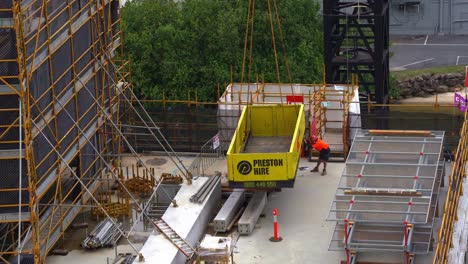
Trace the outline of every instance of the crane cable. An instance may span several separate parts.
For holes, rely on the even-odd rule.
[[[246,60],[247,52],[248,37],[249,29],[249,23],[251,15],[251,10],[252,0],[248,0],[248,11],[246,21],[246,28],[244,40],[244,45],[242,62],[241,71],[241,77],[239,94],[238,103],[238,114],[240,118],[241,112],[241,106],[243,91],[244,76]],[[234,94],[234,83],[231,83],[232,94],[233,92]],[[247,97],[248,99],[248,94]]]
[[[251,76],[252,53],[253,39],[254,14],[255,4],[255,0],[248,0],[248,11],[246,21],[246,28],[244,40],[244,45],[242,65],[241,74],[241,79],[239,97],[239,116],[241,107],[240,102],[242,100],[243,90],[245,67],[247,58],[247,49],[250,45],[249,60],[247,81],[248,85],[247,96],[247,105],[252,104],[252,99],[250,95],[250,84],[249,84]],[[247,127],[250,127],[251,113],[249,109],[249,114],[247,120]],[[250,32],[250,44],[248,46],[249,39],[249,30]],[[250,98],[250,103],[249,101]]]
[[[280,90],[279,88],[280,95],[281,105],[283,105],[283,99],[281,85],[281,81],[280,76],[278,59],[276,47],[276,41],[275,37],[273,21],[271,7],[270,0],[267,0],[269,16],[270,26],[270,28],[272,36],[272,41],[274,52],[275,63],[276,69],[277,78],[279,86]]]
[[[280,41],[284,55],[285,59],[285,64],[287,72],[288,80],[290,84],[291,88],[291,93],[292,91],[293,98],[295,98],[294,89],[293,90],[292,79],[289,64],[288,56],[286,50],[286,48],[284,42],[284,38],[281,24],[281,20],[279,14],[276,0],[273,0],[275,12],[276,14],[276,18],[278,22],[278,26],[280,37]],[[295,101],[294,99],[294,103],[296,103]]]

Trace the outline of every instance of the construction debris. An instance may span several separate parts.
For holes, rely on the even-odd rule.
[[[190,197],[190,202],[202,204],[205,199],[209,193],[210,193],[213,188],[213,187],[217,185],[218,181],[220,181],[220,177],[219,176],[215,176],[213,177],[209,177],[209,178],[195,194]]]
[[[207,235],[206,236],[201,243],[198,252],[198,256],[197,261],[202,261],[219,263],[221,264],[230,263],[230,257],[232,254],[232,239],[229,237],[219,237]]]
[[[113,246],[117,242],[120,237],[118,230],[122,228],[123,224],[115,219],[111,220],[112,219],[107,219],[100,222],[93,230],[85,239],[82,243],[81,246],[86,249],[94,249]],[[117,223],[117,226],[113,224],[113,221]]]
[[[169,173],[162,173],[161,176],[160,180],[162,184],[182,184],[183,182],[183,178],[179,175],[173,175]]]
[[[115,264],[132,264],[136,258],[137,256],[130,253],[126,253],[126,254],[119,253],[119,255],[117,259],[112,263]]]

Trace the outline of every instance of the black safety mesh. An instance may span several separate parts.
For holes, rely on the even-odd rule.
[[[31,28],[31,33],[25,38],[26,54],[27,58],[30,58],[31,62],[33,60],[36,65],[39,62],[35,61],[40,59],[45,60],[45,56],[40,57],[39,55],[46,54],[47,50],[47,48],[44,44],[47,40],[47,28],[43,27],[40,32],[41,33],[37,34],[37,28]],[[35,56],[30,56],[34,54],[35,52]]]
[[[49,0],[47,3],[48,15],[50,35],[52,36],[53,34],[57,33],[62,26],[66,24],[67,20],[69,19],[68,15],[68,11],[66,5],[67,5],[67,1],[59,0]],[[68,25],[67,27],[64,28],[68,28]],[[61,32],[63,32],[62,29]]]
[[[20,255],[20,259],[18,262],[18,258],[19,257],[15,256],[12,257],[8,260],[10,264],[34,264],[34,258],[32,254],[22,254]]]
[[[0,183],[1,189],[11,189],[18,188],[19,184],[19,160],[0,160]],[[17,204],[19,201],[19,194],[17,190],[10,191],[6,191],[0,190],[0,206],[4,205],[13,204]],[[27,173],[27,165],[25,160],[23,160],[22,165],[22,184],[23,188],[26,188],[28,184]],[[2,213],[15,212],[19,211],[17,206],[15,207],[11,207],[1,208],[0,212]],[[22,191],[22,203],[27,204],[29,200],[29,196],[27,191]],[[23,211],[27,211],[27,207],[23,207]]]
[[[37,70],[32,73],[32,77],[29,86],[30,92],[31,98],[32,96],[31,103],[32,107],[31,108],[31,115],[35,120],[41,111],[43,112],[46,110],[46,106],[49,105],[52,100],[52,90],[47,90],[51,85],[49,73],[49,62],[45,61]],[[48,108],[51,109],[51,107]]]
[[[157,126],[161,127],[161,131],[175,151],[179,151],[200,152],[200,148],[212,137],[218,132],[217,111],[215,107],[203,107],[189,106],[186,104],[166,104],[165,108],[157,105],[146,107]],[[132,137],[138,151],[163,151],[162,147],[156,141],[153,136],[138,136]],[[148,129],[138,128],[136,133],[144,133],[148,134]],[[140,126],[144,125],[137,117],[135,123]]]
[[[14,60],[17,56],[17,52],[15,42],[16,35],[15,34],[14,29],[0,28],[0,60]],[[16,61],[4,61],[0,63],[0,76],[11,76],[5,78],[5,82],[12,84],[18,84],[18,79],[14,77],[18,75],[18,66]],[[0,82],[0,86],[4,84],[3,82]]]
[[[81,128],[84,129],[89,124],[91,120],[96,120],[96,113],[97,115],[95,100],[95,89],[94,82],[92,78],[78,93],[78,98],[79,106],[78,113],[81,119],[79,123]]]
[[[91,44],[90,26],[90,22],[87,22],[75,33],[73,37],[74,53],[76,72],[80,74],[84,68],[92,59],[91,53],[91,49],[88,50]]]
[[[71,50],[70,41],[66,41],[64,45],[55,52],[52,56],[52,60],[53,80],[55,84],[54,86],[55,94],[59,96],[65,87],[68,87],[68,91],[72,90],[73,86],[68,86],[72,81],[73,76],[72,73],[72,67],[71,69],[72,62],[70,54],[71,54]]]
[[[4,1],[0,1],[0,9],[11,9],[12,7],[12,1],[10,0],[2,0]],[[0,11],[0,18],[9,18],[13,16],[13,15],[12,11],[8,10],[4,10],[6,11]]]
[[[38,164],[42,162],[36,169],[36,173],[38,180],[47,175],[54,169],[49,170],[54,163],[57,159],[56,153],[53,149],[50,144],[51,142],[55,146],[56,144],[54,135],[54,131],[48,128],[43,128],[42,133],[38,133],[33,142],[34,161]],[[55,118],[51,119],[51,124],[54,124]],[[48,157],[47,155],[50,151],[50,155]]]
[[[13,141],[19,139],[19,131],[17,127],[13,127],[9,128],[3,126],[8,126],[12,124],[18,117],[19,111],[10,111],[8,112],[0,112],[0,135],[5,135],[0,139],[3,141]],[[15,95],[11,95],[9,96],[0,96],[0,104],[1,108],[10,109],[18,109],[18,97]],[[18,143],[0,143],[0,149],[14,149],[18,147]],[[17,120],[16,124],[18,125],[19,123]]]
[[[31,116],[36,124],[40,124],[41,134],[34,126],[32,147],[38,184],[42,185],[44,177],[57,170],[56,163],[59,159],[48,142],[49,141],[56,147],[60,140],[59,149],[66,156],[65,150],[72,145],[71,151],[75,151],[75,142],[79,133],[73,121],[80,117],[79,125],[84,130],[93,129],[98,116],[98,111],[93,97],[104,95],[104,99],[99,99],[100,103],[108,101],[115,91],[108,88],[113,83],[106,74],[100,71],[94,76],[96,60],[93,54],[100,53],[102,48],[110,44],[112,32],[105,32],[99,40],[97,29],[106,30],[111,26],[107,19],[111,15],[114,22],[118,17],[118,1],[113,1],[101,10],[103,16],[96,15],[96,1],[82,0],[48,0],[44,10],[41,10],[42,0],[31,0],[31,5],[23,6],[23,39],[25,47],[26,70],[32,75],[27,85],[31,104]],[[18,160],[0,160],[0,204],[14,204],[18,198],[18,192],[7,193],[1,192],[1,189],[18,187]],[[78,173],[87,172],[81,176],[87,179],[99,173],[100,162],[92,163],[96,158],[93,148],[87,142],[75,159]],[[17,55],[15,31],[3,27],[0,31],[0,59],[16,59]],[[18,69],[16,61],[0,63],[0,76],[18,76]],[[18,108],[18,96],[0,96],[0,108]],[[0,112],[0,125],[10,124],[18,116]],[[17,127],[6,134],[2,139],[17,140],[19,131]],[[70,32],[68,3],[71,3],[72,29],[78,31],[68,38]],[[84,88],[81,82],[74,83],[73,62],[76,72],[88,88]],[[42,199],[47,200],[52,198],[55,192],[53,187],[48,189]],[[0,9],[11,8],[11,1],[0,1]],[[0,18],[13,17],[10,11],[1,11]],[[17,144],[0,144],[0,148],[18,148]],[[96,133],[92,136],[92,144],[99,148]],[[17,77],[6,80],[12,84],[18,83]],[[108,151],[116,150],[116,145],[111,145]],[[75,198],[82,188],[78,187],[75,191]],[[0,206],[0,214],[8,210]],[[45,13],[50,26],[46,26]],[[93,14],[95,23],[88,17]],[[95,48],[90,48],[93,43],[97,43]],[[26,176],[26,161],[23,165]],[[26,256],[21,262],[27,263]],[[25,192],[24,196],[25,202],[28,196]],[[108,72],[113,75],[113,68]],[[1,135],[5,128],[0,128]],[[101,56],[107,60],[109,56]],[[110,144],[106,141],[102,146]],[[23,185],[28,183],[25,178]],[[71,119],[65,110],[71,114]],[[91,96],[87,90],[91,91]]]
[[[82,178],[86,178],[83,180],[85,184],[89,182],[89,178],[94,177],[97,171],[97,168],[95,164],[93,166],[93,161],[98,158],[90,143],[87,142],[83,147],[80,154],[81,162],[81,167],[80,169]],[[90,141],[94,144],[98,143],[97,142],[95,136],[93,136]],[[91,168],[89,167],[92,166]],[[89,170],[87,169],[90,168]]]
[[[119,24],[114,22],[119,19],[119,1],[111,1],[111,17],[113,25],[112,28],[112,35],[115,35],[119,30]]]
[[[60,146],[62,151],[65,151],[70,146],[72,142],[77,136],[78,130],[74,123],[76,120],[75,103],[75,99],[71,99],[69,103],[65,105],[65,110],[60,111],[57,115],[59,127],[58,132],[58,137],[60,142],[61,140]],[[70,114],[71,116],[73,118],[70,118]]]

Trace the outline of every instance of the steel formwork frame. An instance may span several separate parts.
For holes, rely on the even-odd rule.
[[[438,193],[444,174],[444,163],[441,158],[444,136],[444,132],[431,131],[431,136],[391,136],[373,135],[368,131],[360,130],[355,137],[341,178],[327,220],[336,222],[335,230],[330,244],[330,250],[346,250],[348,263],[355,261],[357,252],[373,252],[390,251],[406,253],[406,263],[410,263],[415,254],[426,254],[430,248],[434,223],[433,219],[436,215]]]
[[[351,78],[351,74],[357,74],[360,85],[365,90],[361,93],[370,101],[380,104],[388,103],[389,97],[389,0],[323,0],[324,33],[324,58],[326,70],[326,83],[347,83]]]
[[[10,230],[0,250],[0,263],[12,261],[43,263],[47,254],[79,212],[79,207],[72,206],[86,204],[90,199],[77,180],[67,178],[71,165],[92,193],[99,190],[104,165],[100,157],[104,155],[109,163],[116,164],[115,155],[122,151],[119,133],[110,133],[115,129],[102,119],[98,105],[104,105],[113,121],[119,125],[122,115],[120,97],[128,86],[124,84],[122,90],[113,88],[118,83],[124,83],[128,75],[128,63],[119,61],[117,66],[107,59],[122,53],[120,23],[118,12],[119,1],[107,0],[69,0],[65,1],[49,0],[31,0],[27,1],[11,0],[0,3],[0,112],[0,197],[0,224]],[[91,101],[87,92],[82,88],[86,85],[91,88],[98,101]],[[64,113],[73,113],[75,120],[71,120]],[[53,149],[46,143],[49,138],[54,145]],[[92,138],[89,143],[85,138]]]

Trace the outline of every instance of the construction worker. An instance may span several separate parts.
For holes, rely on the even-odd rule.
[[[330,154],[330,149],[328,144],[322,140],[318,139],[315,135],[312,135],[310,141],[311,147],[319,151],[319,157],[318,162],[314,169],[311,170],[311,172],[318,172],[320,164],[323,162],[324,166],[323,170],[321,174],[323,176],[327,174],[326,170],[327,164]]]

